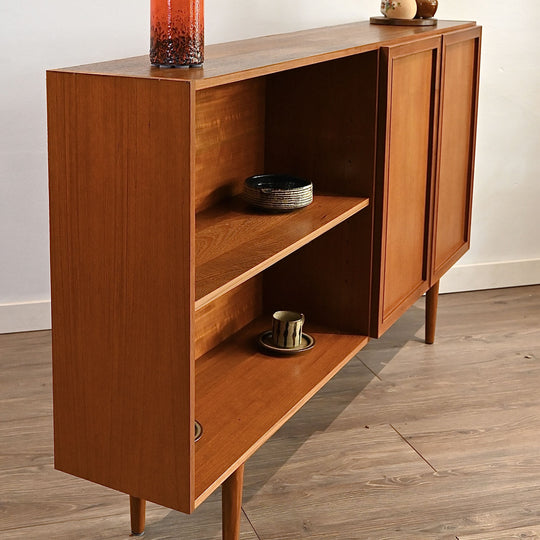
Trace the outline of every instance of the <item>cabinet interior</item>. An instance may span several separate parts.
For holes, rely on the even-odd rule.
[[[199,504],[246,456],[255,450],[353,355],[368,341],[372,213],[368,200],[373,196],[375,151],[378,53],[368,53],[197,91],[195,106],[195,178],[196,246],[194,338],[195,376],[195,416],[203,426],[203,437],[195,445],[195,505]],[[271,172],[284,173],[311,179],[314,184],[314,203],[300,211],[283,214],[268,214],[247,207],[240,198],[244,180],[251,175]],[[263,355],[257,348],[257,335],[271,327],[271,313],[278,309],[298,310],[306,315],[305,331],[316,338],[316,348],[291,360]],[[215,450],[223,444],[228,448],[223,455]]]
[[[308,321],[341,331],[368,334],[371,208],[361,211],[373,195],[375,149],[378,52],[367,53],[201,90],[196,93],[195,166],[194,184],[197,231],[195,242],[196,253],[195,354],[197,358],[256,318],[277,308],[305,310]],[[315,201],[311,207],[290,214],[272,215],[249,209],[239,198],[245,177],[270,172],[285,173],[310,179],[314,182]],[[291,229],[297,229],[298,238],[285,238]],[[211,330],[211,324],[220,326],[218,333]]]

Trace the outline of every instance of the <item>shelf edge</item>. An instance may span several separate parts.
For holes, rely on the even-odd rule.
[[[272,256],[262,261],[231,280],[210,292],[195,300],[195,311],[199,310],[224,294],[230,291],[292,253],[314,240],[359,212],[369,206],[370,202],[368,198],[362,198],[358,197],[359,201],[356,205],[314,231],[309,236],[308,240],[304,237],[286,247]]]

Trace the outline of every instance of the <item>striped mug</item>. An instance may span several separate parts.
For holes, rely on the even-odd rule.
[[[302,329],[305,318],[303,314],[291,311],[277,311],[273,314],[272,335],[272,340],[275,346],[277,347],[289,349],[301,347],[302,341]]]

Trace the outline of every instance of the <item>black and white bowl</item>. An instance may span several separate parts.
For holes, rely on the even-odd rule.
[[[243,200],[256,207],[276,211],[287,211],[302,208],[309,205],[313,200],[313,185],[311,181],[283,174],[264,174],[250,177],[245,180],[243,192]]]

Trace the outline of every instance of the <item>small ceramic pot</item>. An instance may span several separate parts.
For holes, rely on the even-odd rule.
[[[438,0],[416,0],[417,7],[417,11],[416,18],[430,18],[434,16],[437,10],[438,6]]]
[[[276,347],[285,348],[298,348],[302,343],[302,329],[304,321],[304,315],[300,313],[289,311],[278,311],[273,314],[272,339]]]
[[[416,0],[383,0],[381,3],[381,11],[386,17],[396,19],[412,19],[415,17],[417,10]]]

